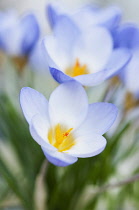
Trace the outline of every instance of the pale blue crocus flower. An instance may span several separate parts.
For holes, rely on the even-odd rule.
[[[68,16],[77,24],[80,29],[85,30],[89,27],[92,27],[96,25],[99,26],[103,26],[112,31],[119,25],[121,19],[122,13],[120,9],[118,7],[114,6],[110,6],[106,8],[100,8],[96,6],[89,4],[91,5],[85,5],[77,9],[68,9],[61,4],[54,2],[56,3],[50,4],[47,7],[47,14],[49,22],[52,28],[54,27],[57,22],[58,18],[62,15],[64,15]]]
[[[50,67],[50,71],[52,75],[57,82],[62,83],[71,80],[75,80],[79,82],[85,86],[92,86],[97,85],[116,74],[129,62],[131,55],[129,50],[123,48],[113,49],[113,40],[110,33],[106,28],[98,26],[90,27],[85,30],[80,30],[77,26],[71,19],[66,16],[60,16],[56,24],[53,29],[53,34],[45,37],[44,41],[44,45],[46,50],[46,58],[48,62]]]
[[[131,50],[133,56],[130,62],[122,72],[122,74],[120,74],[120,77],[124,83],[125,86],[127,90],[131,93],[138,99],[139,97],[139,76],[139,28],[137,25],[133,24],[128,24],[128,23],[120,26],[117,30],[114,36],[115,42],[115,46],[116,48],[120,47],[124,47],[130,50]]]
[[[35,141],[40,145],[47,159],[53,164],[59,166],[66,166],[75,163],[79,158],[83,158],[90,157],[97,155],[103,151],[106,145],[106,139],[102,136],[111,126],[114,122],[116,118],[117,114],[117,109],[114,104],[106,103],[95,103],[88,105],[88,101],[86,93],[83,87],[79,83],[74,81],[69,81],[71,82],[64,83],[58,86],[52,93],[48,102],[44,96],[40,93],[33,89],[28,87],[24,87],[21,91],[20,96],[20,102],[23,113],[29,125],[30,132]]]
[[[30,53],[37,41],[39,37],[39,26],[36,18],[34,14],[30,13],[23,16],[24,17],[19,18],[16,13],[12,11],[7,11],[9,12],[0,12],[0,49],[4,51],[7,54],[14,57],[16,56],[20,57],[21,56],[26,56]]]

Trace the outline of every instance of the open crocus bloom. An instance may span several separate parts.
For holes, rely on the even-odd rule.
[[[111,31],[117,27],[121,19],[122,14],[120,9],[117,7],[112,6],[105,8],[100,8],[95,6],[89,5],[85,5],[80,8],[72,10],[67,9],[61,5],[56,3],[54,4],[49,4],[47,7],[47,11],[49,22],[52,28],[53,28],[57,21],[60,15],[64,15],[68,16],[77,24],[80,29],[85,30],[89,27],[92,27],[96,25],[99,26],[103,26],[110,30]]]
[[[129,64],[125,67],[124,71],[121,72],[120,77],[124,83],[125,86],[129,92],[133,94],[136,99],[139,99],[139,81],[138,77],[139,73],[139,27],[133,24],[123,24],[121,27],[117,28],[114,38],[115,40],[115,46],[116,48],[121,47],[127,48],[127,49],[131,50],[133,56]]]
[[[102,152],[106,145],[106,140],[102,135],[109,129],[115,120],[117,115],[117,108],[113,104],[107,103],[96,103],[88,105],[87,95],[83,87],[79,83],[74,81],[70,81],[62,84],[53,91],[48,102],[44,96],[40,93],[33,89],[28,87],[22,88],[20,95],[20,101],[24,116],[29,124],[30,132],[35,141],[40,144],[45,155],[48,160],[55,165],[60,166],[66,166],[71,164],[77,161],[79,157],[91,157],[96,155]]]
[[[44,44],[46,51],[46,58],[48,62],[50,67],[50,71],[55,80],[60,83],[71,80],[75,80],[86,86],[93,86],[98,84],[118,73],[128,62],[131,56],[128,50],[123,48],[113,49],[113,41],[110,34],[106,28],[100,27],[93,27],[89,28],[82,32],[71,19],[65,16],[60,16],[59,20],[53,29],[53,35],[47,36],[44,40]]]
[[[11,56],[21,56],[28,55],[34,46],[39,37],[39,28],[37,20],[34,14],[31,14],[31,13],[24,16],[20,19],[18,17],[14,12],[8,11],[10,12],[0,12],[0,49],[4,51],[6,53]]]

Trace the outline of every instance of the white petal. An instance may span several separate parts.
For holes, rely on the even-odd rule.
[[[71,53],[71,51],[73,47],[76,40],[77,40],[80,33],[80,31],[76,25],[72,20],[71,18],[66,15],[60,15],[58,18],[57,22],[54,27],[53,29],[54,33],[54,34],[56,37],[58,43],[60,43],[60,45],[59,46],[65,50],[67,52]]]
[[[89,69],[90,73],[94,73],[102,69],[106,64],[107,63],[112,51],[113,44],[111,36],[107,30],[105,28],[101,27],[94,27],[92,28],[87,30],[80,36],[79,37],[77,44],[75,45],[74,56],[74,57],[79,59],[79,62],[84,65],[84,64],[87,65],[88,69]]]
[[[30,132],[34,140],[40,145],[50,150],[55,151],[56,149],[56,148],[52,146],[49,142],[47,138],[49,129],[50,127],[50,125],[49,125],[47,120],[41,116],[37,114],[38,115],[35,115],[32,119],[31,123],[30,124]]]
[[[45,150],[47,149],[42,147],[42,149],[45,155],[48,160],[48,161],[57,166],[59,166],[64,167],[74,163],[78,160],[77,157],[74,157],[70,155],[60,152],[56,151],[55,152],[47,150]]]
[[[55,66],[52,66],[50,62],[49,66],[50,64],[50,67],[58,67],[61,71],[65,71],[68,66],[69,68],[71,61],[70,62],[71,57],[70,54],[60,46],[60,44],[57,39],[56,37],[52,36],[46,36],[44,40],[44,45],[48,54],[55,64]],[[48,61],[49,63],[49,60]]]
[[[70,81],[62,84],[54,90],[50,97],[49,104],[49,111],[50,119],[53,125],[57,125],[58,123],[65,126],[69,129],[72,128],[76,128],[82,123],[86,116],[88,109],[88,101],[86,93],[84,89],[79,83],[74,81]]]
[[[106,140],[103,136],[96,134],[92,133],[92,135],[88,135],[82,136],[76,138],[76,144],[69,150],[65,151],[65,153],[67,153],[76,157],[91,157],[97,155],[103,151],[106,145]]]
[[[49,56],[54,62],[58,68],[64,72],[67,68],[71,66],[72,60],[72,52],[74,44],[78,37],[79,31],[79,30],[72,20],[67,16],[61,15],[58,19],[54,27],[53,31],[53,35],[45,37],[44,44]],[[55,66],[50,66],[53,67]]]
[[[117,116],[118,111],[115,105],[109,103],[105,103],[101,102],[103,103],[94,103],[89,105],[88,113],[86,118],[85,120],[77,130],[76,133],[76,135],[87,135],[93,133],[91,132],[96,133],[101,134],[101,135],[108,131],[109,128],[111,127],[115,120]]]
[[[21,89],[20,96],[20,102],[23,113],[28,123],[30,123],[33,116],[37,114],[39,114],[47,119],[49,118],[48,115],[48,103],[46,99],[42,94],[35,90],[29,87],[25,87]]]

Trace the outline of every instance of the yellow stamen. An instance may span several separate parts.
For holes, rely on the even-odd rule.
[[[28,61],[28,60],[27,56],[23,56],[25,57],[13,57],[12,60],[17,69],[18,73],[21,74],[22,74],[26,65]]]
[[[88,74],[89,73],[87,69],[87,66],[85,65],[80,65],[79,61],[77,58],[75,64],[73,67],[67,68],[65,73],[70,76],[73,77],[81,75]]]
[[[124,105],[125,110],[126,112],[138,106],[139,106],[139,100],[135,98],[133,94],[129,92],[127,92],[125,96]]]
[[[63,152],[61,151],[65,151],[69,149],[75,144],[73,136],[71,133],[71,130],[72,132],[73,128],[71,128],[66,131],[64,130],[67,130],[63,128],[63,130],[60,125],[59,123],[54,129],[55,130],[51,129],[50,128],[48,135],[48,139],[50,143],[51,144],[59,150],[57,151]]]

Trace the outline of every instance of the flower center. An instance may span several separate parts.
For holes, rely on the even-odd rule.
[[[73,67],[70,67],[66,69],[65,73],[70,76],[73,77],[81,75],[88,74],[89,73],[86,65],[81,65],[78,59],[76,59],[76,61]]]
[[[51,144],[58,149],[59,153],[60,152],[68,150],[75,144],[73,136],[71,133],[71,130],[72,132],[73,128],[68,129],[68,130],[64,128],[61,128],[60,124],[57,124],[54,129],[50,129],[48,133],[48,139],[50,143]]]

